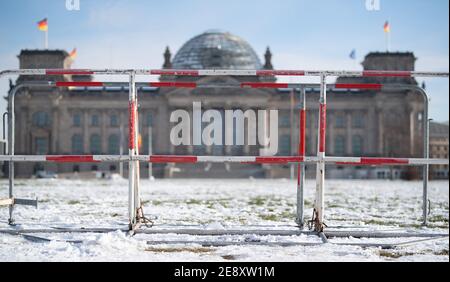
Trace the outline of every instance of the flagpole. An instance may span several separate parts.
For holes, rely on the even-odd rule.
[[[390,21],[388,20],[385,25],[387,25],[387,30],[385,30],[386,40],[386,46],[387,52],[390,52],[391,42],[390,43],[391,39],[391,34],[390,36],[391,32]]]
[[[47,49],[48,49],[48,27],[47,30],[43,33],[45,33],[44,38],[45,36],[45,40],[44,45],[45,43],[44,48]]]
[[[391,31],[389,27],[388,38],[388,52],[391,52]]]
[[[386,48],[387,52],[390,52],[390,31],[386,32],[385,32]]]

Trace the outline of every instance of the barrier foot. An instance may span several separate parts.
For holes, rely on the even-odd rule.
[[[305,226],[304,227],[304,223],[303,220],[301,220],[297,218],[295,222],[296,222],[297,226],[300,230],[303,230]]]
[[[15,205],[19,205],[34,206],[36,209],[38,206],[38,199],[32,200],[34,199],[28,199],[14,198],[10,197],[12,198],[0,199],[0,207],[3,206],[8,206],[10,209],[10,216],[8,219],[8,225],[14,226],[15,225],[15,221],[13,217],[12,216],[12,211]]]
[[[145,225],[147,227],[152,227],[153,225],[153,221],[149,219],[144,215],[142,206],[136,210],[136,218],[134,222],[134,223],[129,224],[129,231],[134,235],[136,230],[137,230],[143,225]]]
[[[318,234],[323,243],[328,243],[328,239],[324,233],[325,232],[321,232]]]

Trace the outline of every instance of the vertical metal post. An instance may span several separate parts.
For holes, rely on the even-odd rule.
[[[14,88],[10,93],[8,100],[8,109],[9,113],[8,118],[8,151],[10,156],[14,156],[15,129],[14,131],[15,125],[15,119],[14,98],[17,91],[21,88],[20,86]],[[14,162],[10,160],[9,165],[9,197],[11,200],[14,196]],[[14,203],[9,206],[9,215],[8,224],[13,225],[14,223],[13,213],[14,211]]]
[[[423,144],[424,158],[429,159],[429,125],[430,121],[428,117],[428,108],[429,104],[428,97],[426,93],[423,89],[420,89],[424,97],[424,112],[423,117],[424,135]],[[423,167],[423,225],[427,225],[428,221],[428,210],[429,206],[428,201],[428,192],[429,170],[429,165],[425,164]]]
[[[306,134],[305,136],[306,130],[306,91],[304,87],[300,88],[299,105],[299,143],[298,154],[303,157],[305,156],[306,142]],[[297,223],[301,229],[304,225],[304,197],[305,175],[305,165],[303,162],[298,164],[297,169]]]
[[[120,130],[120,144],[119,153],[122,157],[123,154],[124,138],[124,130],[122,122],[121,121],[119,132]],[[119,162],[119,173],[122,178],[124,177],[123,168],[124,168],[123,163],[124,162]]]
[[[3,127],[3,133],[2,137],[5,142],[3,145],[3,152],[6,156],[7,152],[7,148],[6,131],[6,126],[5,121],[8,117],[8,112],[5,112],[2,117]]]
[[[317,163],[316,180],[316,197],[314,210],[315,224],[315,229],[318,233],[323,231],[324,212],[324,195],[325,173],[325,163],[323,160],[325,156],[325,151],[326,143],[325,145],[326,135],[326,77],[323,73],[320,78],[321,79],[320,86],[319,113],[318,138],[318,144],[317,157],[319,158],[319,162]]]
[[[150,156],[153,154],[152,147],[153,142],[152,137],[152,126],[149,126],[148,129],[148,152]],[[149,179],[152,179],[153,173],[153,166],[151,162],[149,162],[148,173],[149,175]]]
[[[135,83],[135,74],[131,72],[129,79],[129,121],[128,119],[129,127],[129,159],[130,157],[129,166],[128,176],[129,184],[129,226],[130,230],[134,229],[136,222],[135,195],[135,185],[136,177],[135,179],[136,167],[136,163],[130,159],[135,156],[136,142],[135,141],[136,111]]]
[[[294,108],[295,104],[294,97],[296,88],[292,88],[290,94],[290,118],[289,116],[290,122],[290,155],[294,155],[295,154],[295,150],[293,145],[294,143],[294,117]],[[290,165],[290,179],[294,179],[295,175],[295,164],[293,163],[291,164]]]
[[[136,215],[136,224],[140,224],[140,220],[143,216],[142,209],[141,210],[140,189],[140,162],[136,160],[137,161],[133,161],[135,164],[135,183],[134,190],[135,188],[134,197],[135,197],[134,202],[135,205],[134,208]],[[135,86],[134,88],[135,106],[135,129],[134,133],[135,137],[135,155],[139,155],[140,147],[139,148],[140,143],[139,142],[140,138],[139,133],[139,123],[138,102],[136,88]]]

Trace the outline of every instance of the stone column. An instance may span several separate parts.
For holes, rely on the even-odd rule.
[[[107,111],[102,110],[99,114],[100,124],[100,131],[101,145],[101,149],[104,154],[106,153],[106,154],[110,153],[107,151],[108,146],[107,142],[108,142],[107,130],[106,126],[108,118]]]
[[[350,154],[352,151],[352,138],[353,130],[352,125],[353,127],[352,120],[352,111],[347,111],[345,112],[346,120],[346,150],[345,154]]]
[[[333,155],[335,154],[334,149],[334,143],[335,135],[334,131],[335,127],[335,120],[333,119],[334,115],[334,112],[328,112],[328,116],[327,121],[328,125],[327,126],[327,133],[328,137],[327,140],[327,144],[329,147],[329,154],[330,152],[332,156]]]
[[[52,110],[52,131],[49,137],[52,139],[48,141],[52,142],[51,143],[50,150],[49,154],[57,154],[59,151],[57,147],[59,135],[59,125],[60,121],[59,117],[58,108],[54,107]]]
[[[366,154],[372,154],[376,153],[377,150],[375,142],[376,142],[377,130],[377,124],[376,115],[374,107],[369,105],[368,108],[369,108],[368,112],[367,117],[365,120],[366,124],[364,126],[364,133],[365,131],[364,138],[364,144],[363,153]]]
[[[84,153],[90,153],[90,149],[89,151],[90,146],[89,141],[90,141],[89,126],[89,112],[88,110],[84,110],[83,112],[82,110],[82,119],[83,117],[82,123],[83,127],[82,131],[84,147]]]

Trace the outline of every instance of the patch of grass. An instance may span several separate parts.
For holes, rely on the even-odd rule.
[[[236,260],[237,258],[235,256],[231,255],[222,255],[221,257],[226,260]]]
[[[78,200],[71,200],[67,203],[70,205],[73,205],[80,204],[80,201]]]
[[[328,204],[327,207],[330,208],[341,208],[342,206],[338,204],[334,203],[330,203],[332,204]]]
[[[445,250],[442,250],[438,252],[435,252],[432,254],[436,255],[449,256],[449,250],[447,249],[443,249]]]
[[[260,218],[264,220],[271,221],[276,221],[280,218],[275,214],[263,214],[259,215]]]
[[[384,250],[380,250],[379,252],[379,256],[384,257],[396,259],[405,256],[410,256],[415,255],[420,253],[402,252],[395,252]]]
[[[121,215],[117,213],[116,213],[114,213],[110,216],[113,217],[117,217]]]
[[[282,212],[280,216],[280,219],[294,219],[296,215],[290,210],[286,210]]]
[[[216,201],[214,201],[221,205],[225,208],[228,208],[229,204],[230,203],[226,200],[220,199]],[[213,201],[207,201],[210,202],[215,202]]]
[[[153,200],[152,202],[151,200],[151,205],[156,206],[162,205],[164,203],[161,201],[157,200]]]
[[[363,222],[367,225],[373,225],[390,226],[401,226],[402,224],[398,222],[394,221],[384,220],[375,219],[372,219],[368,220],[364,220]],[[406,225],[401,227],[406,227],[407,224],[403,224]],[[408,226],[410,226],[409,224]]]
[[[423,227],[422,224],[418,223],[414,224],[400,224],[397,226],[404,228],[419,228]]]
[[[429,222],[443,222],[448,223],[449,221],[449,219],[448,218],[443,216],[444,215],[434,215],[429,218]]]
[[[375,203],[379,202],[379,198],[377,196],[368,200],[371,201],[369,202]]]
[[[259,196],[257,197],[251,198],[249,202],[247,203],[250,205],[262,206],[263,205],[266,203],[266,198]]]
[[[160,247],[150,247],[145,249],[145,251],[151,252],[162,253],[168,253],[183,252],[202,253],[206,253],[211,252],[214,250],[212,248],[202,247],[177,247],[179,248],[173,247],[164,248]]]
[[[187,201],[186,204],[191,205],[198,205],[204,203],[200,200],[195,199],[191,199]]]
[[[384,250],[380,250],[379,252],[379,256],[384,257],[386,257],[396,259],[405,256],[419,255],[423,255],[427,253],[425,252],[419,252],[415,253],[411,252],[399,252]],[[432,252],[433,255],[442,256],[448,256],[449,254],[449,250],[447,249],[442,250],[437,252]]]

